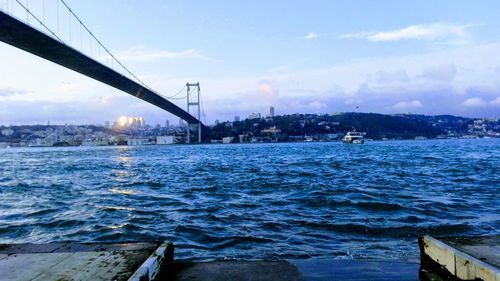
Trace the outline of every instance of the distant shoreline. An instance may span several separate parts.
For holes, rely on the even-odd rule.
[[[389,115],[370,113],[354,113],[321,114],[297,114],[257,118],[250,118],[240,121],[231,121],[218,122],[214,125],[202,128],[202,143],[250,143],[336,141],[340,140],[346,134],[353,131],[362,132],[365,139],[378,140],[390,140],[476,138],[487,137],[500,138],[500,120],[496,118],[475,119],[446,115],[431,116],[408,114]],[[131,145],[180,144],[187,142],[187,126],[181,122],[175,126],[168,125],[162,126],[158,124],[154,126],[144,123],[134,123],[127,125],[117,123],[111,127],[107,121],[105,126],[93,125],[51,125],[15,126],[0,126],[0,146],[20,146],[24,147],[39,146],[81,146]],[[197,133],[192,127],[190,137],[192,143],[198,142]]]
[[[54,146],[1,146],[0,144],[0,149],[37,148],[61,148],[66,147],[75,148],[79,147],[83,148],[110,147],[155,147],[178,146],[207,145],[241,145],[264,144],[298,144],[305,143],[303,144],[312,143],[316,144],[319,143],[343,143],[339,139],[334,141],[299,141],[277,142],[245,142],[241,143],[237,142],[229,143],[215,143],[205,142],[200,144],[198,143],[192,143],[188,144],[186,143],[164,144],[154,144],[132,145],[96,145],[92,146],[76,145]],[[438,138],[416,139],[391,139],[383,140],[379,139],[371,140],[367,140],[364,144],[375,142],[411,141],[423,142],[426,141],[433,141],[440,140],[438,141],[465,140],[484,140],[489,139],[493,140],[496,139],[500,139],[496,137],[477,137],[475,138]],[[352,145],[350,144],[344,144],[347,145]]]

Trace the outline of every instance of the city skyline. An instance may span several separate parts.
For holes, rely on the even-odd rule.
[[[188,80],[201,82],[206,124],[212,124],[217,120],[233,120],[235,115],[244,117],[256,112],[265,113],[269,106],[277,106],[279,115],[296,113],[375,112],[387,114],[411,112],[417,114],[449,114],[468,117],[498,117],[500,110],[500,60],[496,54],[500,51],[500,36],[496,31],[500,24],[495,13],[500,4],[494,1],[483,1],[481,6],[467,1],[402,3],[391,1],[373,3],[358,1],[297,3],[273,2],[234,3],[230,2],[200,3],[176,1],[127,2],[111,1],[100,3],[98,12],[94,8],[97,1],[68,1],[69,5],[80,15],[98,37],[130,68],[157,91],[167,96],[180,90]],[[4,125],[45,123],[102,124],[102,120],[113,120],[119,116],[142,116],[152,124],[177,123],[177,118],[162,110],[86,77],[0,42],[0,58],[4,65],[0,70],[0,123]],[[125,21],[132,13],[137,17],[133,22]],[[185,109],[185,100],[178,100],[176,104]]]

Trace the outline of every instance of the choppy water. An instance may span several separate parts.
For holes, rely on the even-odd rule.
[[[440,235],[475,235],[500,234],[500,139],[484,140],[459,140],[370,142],[364,145],[346,145],[339,143],[311,143],[126,147],[0,149],[0,243],[72,241],[128,241],[165,239],[175,242],[177,258],[193,258],[199,260],[229,258],[260,259],[312,257],[414,259],[418,257],[416,237],[423,234]]]

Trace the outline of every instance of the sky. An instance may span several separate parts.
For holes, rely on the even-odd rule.
[[[314,1],[251,1],[81,0],[64,0],[102,43],[129,69],[150,87],[164,96],[172,96],[179,92],[187,82],[200,82],[203,110],[202,121],[210,125],[216,120],[233,120],[235,115],[245,118],[252,112],[264,113],[273,105],[277,115],[300,113],[373,112],[382,113],[449,114],[470,117],[500,117],[500,16],[500,1],[423,0],[417,1]],[[0,42],[0,125],[23,124],[102,124],[106,121],[114,121],[120,116],[143,116],[148,124],[178,123],[178,118],[141,100],[96,81]],[[97,51],[97,47],[70,17],[56,0],[27,0],[28,8],[61,38],[76,48],[108,64],[109,58]],[[14,0],[0,0],[0,7],[26,21],[26,14],[13,5]],[[181,107],[186,108],[186,99],[172,100]],[[28,17],[31,24],[37,21]],[[59,24],[56,13],[59,8]]]

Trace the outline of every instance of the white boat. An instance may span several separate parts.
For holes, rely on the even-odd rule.
[[[348,132],[342,139],[342,140],[344,143],[355,144],[363,144],[365,140],[364,139],[364,134],[365,133],[352,131],[353,132]]]

